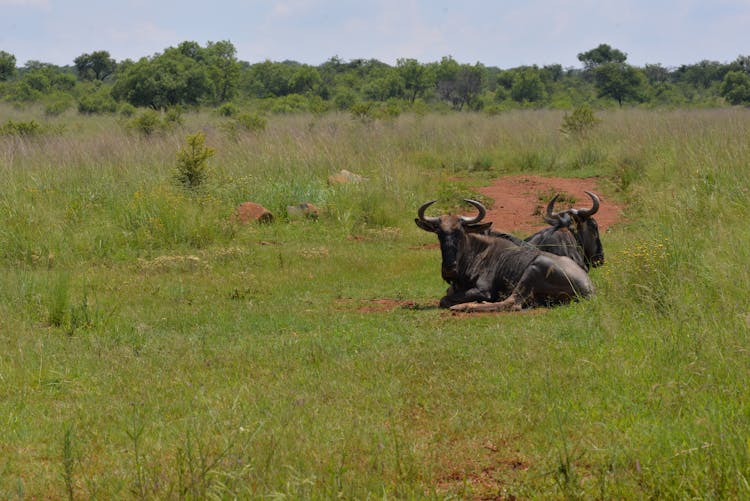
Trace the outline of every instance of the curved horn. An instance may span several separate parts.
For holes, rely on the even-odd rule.
[[[438,200],[433,200],[425,203],[419,207],[418,212],[418,218],[423,221],[430,223],[437,223],[440,219],[437,217],[425,217],[424,213],[428,207],[435,203]]]
[[[545,222],[551,225],[555,225],[558,223],[560,215],[559,213],[554,213],[552,212],[555,203],[559,196],[558,192],[551,200],[548,204],[546,210],[544,217]]]
[[[592,199],[593,205],[590,209],[577,209],[575,213],[577,216],[584,217],[590,217],[594,215],[598,211],[600,203],[598,196],[591,192],[585,191],[586,194]]]
[[[485,217],[486,213],[486,209],[480,202],[470,199],[464,199],[464,201],[472,205],[479,211],[478,215],[473,218],[462,216],[461,215],[461,219],[464,224],[474,224],[478,223]]]

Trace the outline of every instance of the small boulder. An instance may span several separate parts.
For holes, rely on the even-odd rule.
[[[363,182],[368,179],[358,174],[353,173],[343,168],[341,171],[328,177],[328,185],[343,184],[354,184]]]
[[[290,219],[301,219],[305,218],[314,219],[318,219],[320,213],[320,209],[313,204],[305,202],[295,205],[291,205],[287,206],[287,214]]]
[[[274,216],[270,211],[261,205],[253,202],[245,202],[237,206],[231,217],[231,220],[240,224],[247,224],[251,222],[269,223],[273,221]]]

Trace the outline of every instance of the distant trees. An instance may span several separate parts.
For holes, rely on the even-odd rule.
[[[239,64],[236,60],[234,48],[230,42],[209,43],[205,49],[194,42],[184,42],[177,47],[171,47],[151,58],[143,58],[134,63],[124,62],[112,90],[113,97],[118,100],[124,100],[135,106],[142,106],[160,109],[180,104],[193,105],[201,103],[219,103],[233,96],[239,80]]]
[[[510,90],[510,94],[513,100],[521,103],[525,102],[532,103],[537,103],[547,99],[547,93],[545,85],[538,69],[533,67],[527,67],[515,73]]]
[[[613,48],[607,44],[600,44],[599,46],[586,52],[580,53],[577,56],[578,60],[582,62],[585,70],[592,70],[601,65],[609,63],[624,63],[627,58],[627,55],[619,50]]]
[[[31,60],[19,68],[12,54],[0,50],[0,100],[22,103],[41,102],[47,114],[59,113],[76,106],[80,113],[105,113],[142,107],[166,109],[178,106],[218,106],[226,117],[250,106],[261,112],[280,113],[365,109],[374,116],[394,116],[406,109],[488,110],[489,114],[526,106],[570,109],[586,104],[593,107],[645,103],[651,106],[713,106],[750,104],[750,56],[740,56],[729,64],[706,60],[672,69],[653,63],[639,68],[628,64],[626,52],[605,44],[577,54],[583,68],[563,68],[560,64],[522,66],[504,69],[477,64],[462,64],[449,55],[436,62],[421,63],[414,59],[398,59],[394,66],[374,59],[355,59],[347,61],[335,56],[317,66],[291,61],[261,61],[252,64],[238,60],[235,47],[228,41],[208,42],[204,45],[189,40],[149,57],[116,62],[105,49],[83,54],[66,67]]]
[[[436,90],[439,97],[451,103],[454,109],[461,110],[466,105],[475,109],[479,107],[477,98],[481,90],[484,76],[484,67],[479,63],[473,66],[465,64],[463,66],[450,57],[444,57],[436,67]]]
[[[96,51],[90,54],[83,54],[74,59],[74,64],[79,76],[83,80],[97,80],[102,81],[114,72],[116,68],[116,62],[107,51]]]
[[[0,51],[0,81],[6,81],[14,75],[16,71],[16,60],[15,56],[9,53],[4,51]]]
[[[621,107],[626,100],[643,101],[643,90],[646,83],[645,75],[639,70],[631,66],[621,62],[611,62],[599,65],[594,71],[594,76],[597,92],[599,97],[607,97],[616,100]]]
[[[750,75],[743,71],[732,71],[727,73],[721,85],[720,90],[721,95],[731,104],[735,105],[746,104],[750,104]]]
[[[647,82],[645,74],[638,69],[626,64],[627,54],[606,44],[601,44],[594,49],[578,54],[578,59],[584,64],[584,72],[594,81],[598,97],[610,98],[616,100],[621,107],[624,101],[631,100],[642,101],[644,97],[644,89]],[[657,71],[651,72],[656,75]]]
[[[405,98],[412,103],[419,97],[424,95],[425,91],[433,84],[433,79],[428,67],[421,64],[414,59],[397,59],[396,70],[403,83],[404,93]]]

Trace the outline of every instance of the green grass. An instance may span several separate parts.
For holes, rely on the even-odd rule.
[[[583,143],[560,135],[562,113],[533,111],[486,116],[470,114],[410,116],[364,124],[343,115],[273,117],[264,131],[226,135],[216,115],[189,113],[182,127],[146,138],[130,134],[116,118],[64,115],[49,120],[33,110],[2,109],[8,119],[50,121],[58,133],[22,139],[0,135],[0,389],[0,493],[7,498],[399,498],[728,498],[750,498],[750,403],[748,353],[750,266],[748,211],[750,117],[745,110],[650,112],[634,110],[600,112],[601,122]],[[628,203],[627,220],[602,236],[608,264],[591,272],[598,292],[593,299],[556,309],[499,315],[453,316],[435,307],[444,290],[434,238],[412,224],[418,204],[441,195],[449,208],[492,177],[521,172],[600,176],[604,197]],[[198,129],[216,151],[201,189],[189,192],[175,183],[176,153]],[[259,201],[278,215],[274,224],[241,226],[229,221],[234,206],[246,200]],[[285,206],[309,201],[324,209],[319,221],[287,221]],[[326,176],[345,168],[369,178],[362,185],[328,186]]]

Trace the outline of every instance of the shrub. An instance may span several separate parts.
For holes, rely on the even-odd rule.
[[[167,110],[164,115],[163,119],[165,125],[169,128],[180,125],[184,125],[184,120],[181,107],[175,107]]]
[[[253,132],[257,132],[265,130],[267,124],[267,120],[263,117],[259,115],[250,113],[242,113],[236,117],[236,123],[244,130]]]
[[[131,117],[136,113],[136,107],[131,104],[126,102],[126,103],[121,104],[119,108],[119,113],[121,116],[130,118]]]
[[[248,132],[260,132],[266,129],[267,120],[260,115],[248,113],[242,113],[235,118],[224,123],[221,127],[235,140],[240,131]]]
[[[83,114],[91,114],[112,113],[117,110],[117,104],[107,88],[101,88],[84,95],[79,99],[78,106],[78,111]]]
[[[44,111],[45,115],[50,116],[58,116],[62,114],[73,106],[74,102],[73,98],[70,95],[62,93],[55,93],[45,100]]]
[[[32,120],[26,122],[9,120],[0,127],[0,135],[14,136],[27,137],[36,136],[42,133],[44,129],[44,127],[36,121]]]
[[[566,113],[563,118],[563,120],[560,131],[564,134],[576,137],[586,137],[600,121],[594,114],[592,109],[587,105],[583,105],[575,108],[570,114]]]
[[[230,103],[225,103],[220,106],[217,111],[220,116],[229,117],[235,116],[238,112],[238,108],[234,104]]]
[[[182,123],[182,117],[180,111],[172,109],[167,112],[163,117],[160,113],[152,109],[147,109],[126,123],[126,128],[136,131],[145,136],[149,136],[157,132],[163,132],[169,130]]]
[[[374,104],[371,100],[366,102],[359,102],[352,105],[349,110],[353,119],[358,120],[364,122],[368,122],[373,120],[374,116]]]
[[[207,159],[214,155],[215,150],[205,146],[205,136],[201,131],[187,137],[187,147],[178,151],[177,156],[177,180],[189,189],[194,189],[201,185],[207,177]]]

